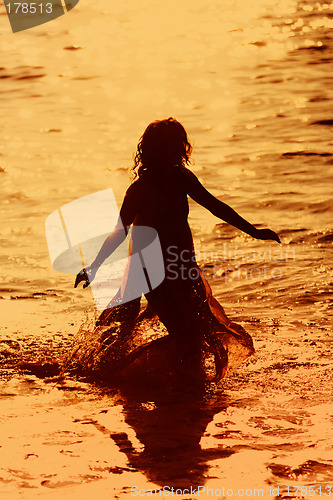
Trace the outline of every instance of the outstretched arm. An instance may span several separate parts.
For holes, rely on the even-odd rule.
[[[82,281],[84,281],[83,288],[86,288],[93,280],[99,268],[102,264],[118,247],[124,240],[126,236],[126,232],[122,225],[120,216],[115,230],[107,237],[102,246],[98,254],[93,262],[90,266],[83,269],[77,274],[74,286],[76,288],[78,284]]]
[[[193,173],[189,169],[186,173],[186,185],[189,196],[195,201],[209,210],[212,214],[237,228],[255,238],[266,240],[274,240],[280,243],[280,240],[277,234],[269,229],[258,229],[243,218],[229,206],[216,198],[208,191],[204,187]]]
[[[98,269],[103,263],[119,246],[125,239],[128,231],[128,228],[134,220],[136,213],[137,202],[135,192],[136,190],[132,188],[133,185],[128,189],[124,198],[117,224],[114,230],[106,239],[92,264],[88,267],[83,269],[77,274],[74,286],[76,288],[81,281],[84,281],[83,287],[86,288],[94,278]]]

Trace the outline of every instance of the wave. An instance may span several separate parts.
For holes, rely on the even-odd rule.
[[[41,72],[44,68],[41,66],[20,66],[12,70],[8,70],[7,68],[3,67],[0,68],[0,79],[26,80],[28,80],[45,77],[47,73]]]
[[[332,126],[333,124],[333,119],[325,119],[321,120],[318,120],[311,123],[313,125],[321,125]]]
[[[301,229],[303,230],[292,231],[288,230],[282,231],[278,234],[286,236],[291,236],[291,243],[307,243],[311,244],[320,243],[328,243],[333,241],[333,232],[332,230],[312,232],[307,230]],[[293,232],[297,232],[299,234],[294,235]]]
[[[288,193],[279,193],[274,198],[270,198],[259,202],[255,204],[255,208],[274,208],[278,209],[281,214],[284,211],[298,211],[307,212],[313,214],[319,214],[329,212],[331,212],[333,208],[333,198],[323,201],[319,202],[315,202],[309,203],[306,195],[300,195],[300,197],[304,198],[304,201],[297,199],[293,201],[289,198],[281,197]]]
[[[322,475],[324,481],[324,478],[331,480],[333,476],[333,467],[330,463],[326,462],[320,462],[313,460],[308,460],[297,467],[293,468],[287,465],[275,464],[273,463],[268,465],[268,467],[271,471],[274,476],[281,478],[292,480],[298,480],[305,476],[309,482],[310,480],[318,478],[318,474]]]
[[[287,152],[286,152],[281,155],[282,159],[284,157],[290,158],[288,157],[303,156],[308,157],[312,156],[325,157],[329,157],[333,156],[333,154],[332,153],[324,152],[318,152],[303,150],[299,150],[301,151]],[[319,122],[315,122],[313,123],[317,123]]]

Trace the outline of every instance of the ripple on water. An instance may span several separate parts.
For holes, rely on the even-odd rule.
[[[305,479],[308,481],[318,480],[318,476],[322,477],[321,478],[321,482],[327,481],[328,485],[333,479],[333,466],[330,461],[325,461],[321,462],[314,460],[308,460],[296,467],[291,467],[291,466],[273,463],[268,465],[268,469],[272,472],[273,475],[279,478],[296,480]]]

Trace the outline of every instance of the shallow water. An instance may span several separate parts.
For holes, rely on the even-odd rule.
[[[332,299],[332,182],[333,172],[332,123],[332,5],[325,2],[255,0],[250,9],[245,1],[223,2],[134,2],[129,0],[118,5],[100,0],[91,4],[81,2],[72,12],[38,28],[13,35],[1,5],[1,123],[3,131],[0,149],[2,192],[0,208],[2,216],[0,262],[3,275],[1,290],[3,386],[2,422],[3,434],[1,479],[6,499],[21,496],[88,496],[92,494],[130,496],[130,486],[146,488],[205,485],[214,489],[263,488],[263,496],[271,499],[279,486],[279,498],[311,497],[309,486],[316,486],[315,497],[329,496],[325,487],[332,484]],[[119,204],[128,182],[128,171],[137,140],[149,121],[171,115],[182,121],[193,143],[194,171],[209,190],[259,227],[270,227],[280,233],[282,245],[250,239],[191,202],[190,220],[199,261],[217,297],[234,320],[240,322],[253,337],[257,353],[219,386],[180,398],[178,394],[112,392],[69,380],[46,383],[31,376],[18,375],[16,361],[55,358],[67,352],[87,310],[94,315],[94,304],[89,290],[73,290],[74,275],[57,273],[50,265],[44,231],[45,218],[54,210],[73,199],[112,186]]]

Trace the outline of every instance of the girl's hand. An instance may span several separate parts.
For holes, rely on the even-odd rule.
[[[89,285],[93,280],[95,276],[96,272],[97,271],[91,268],[92,267],[88,267],[83,269],[77,274],[74,286],[75,289],[81,281],[84,281],[83,288],[85,288],[89,286]]]
[[[257,235],[256,237],[257,239],[266,240],[273,240],[279,243],[281,243],[281,242],[278,235],[273,231],[269,229],[260,229],[257,231]]]

